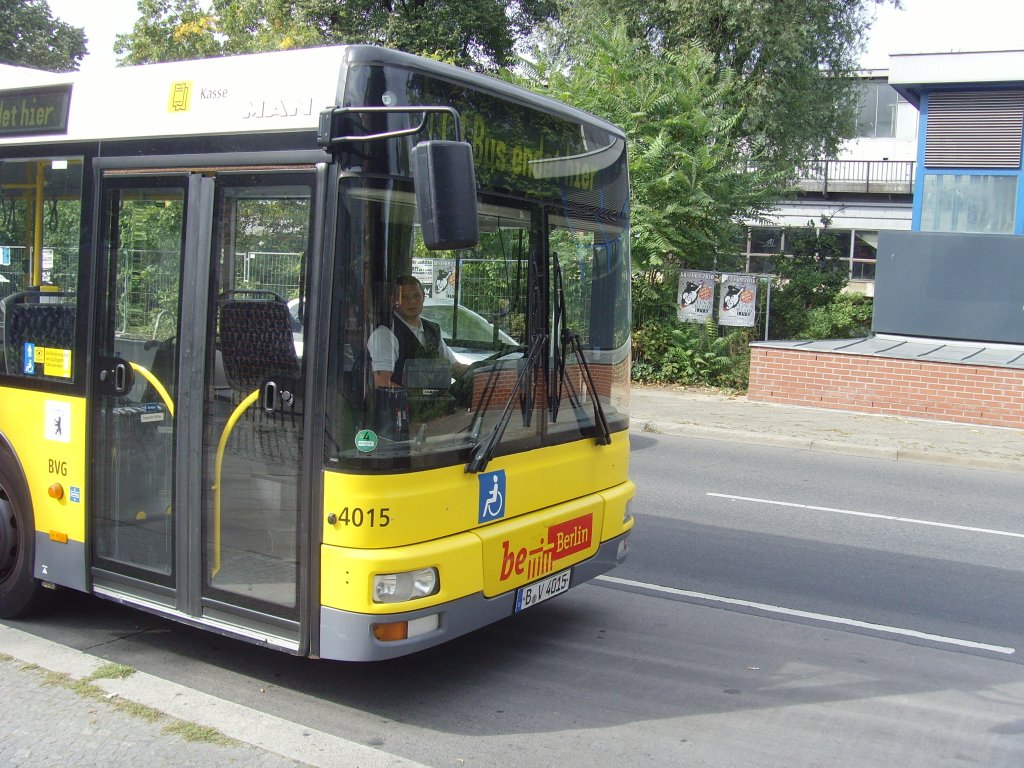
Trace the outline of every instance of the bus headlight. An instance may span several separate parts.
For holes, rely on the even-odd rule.
[[[413,600],[435,594],[439,589],[439,580],[437,568],[425,568],[418,570],[398,573],[382,574],[376,574],[373,578],[373,602],[378,603],[395,603]]]

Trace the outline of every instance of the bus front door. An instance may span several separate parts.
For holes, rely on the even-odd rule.
[[[91,512],[94,590],[103,594],[169,611],[293,650],[299,647],[299,580],[301,507],[304,284],[312,186],[307,175],[298,174],[285,184],[280,172],[265,179],[253,174],[218,174],[106,174],[102,180],[98,313],[94,352]]]

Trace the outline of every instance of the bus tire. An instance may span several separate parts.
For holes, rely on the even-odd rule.
[[[14,618],[25,615],[41,605],[48,591],[44,589],[41,582],[34,577],[34,555],[35,533],[33,514],[29,492],[20,471],[13,468],[0,451],[0,619]]]

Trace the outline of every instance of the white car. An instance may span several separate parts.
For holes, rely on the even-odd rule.
[[[440,298],[427,298],[424,303],[422,317],[439,325],[443,338],[460,363],[468,364],[482,360],[494,354],[495,328],[493,324],[476,312],[462,305],[456,305],[453,301]],[[497,340],[499,344],[517,348],[521,345],[507,333],[499,328],[497,332]],[[484,348],[453,344],[453,327],[457,327],[458,337],[457,341],[478,342],[480,346],[491,345]]]
[[[287,302],[290,318],[290,324],[297,356],[301,359],[304,349],[304,331],[300,316],[301,309],[300,304],[300,299],[294,298]]]

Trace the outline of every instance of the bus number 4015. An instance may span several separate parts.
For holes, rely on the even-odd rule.
[[[359,507],[344,507],[339,514],[330,513],[327,519],[329,524],[334,525],[340,524],[361,527],[365,524],[371,527],[386,527],[390,524],[389,508],[383,506],[379,510],[371,508],[365,510]]]

